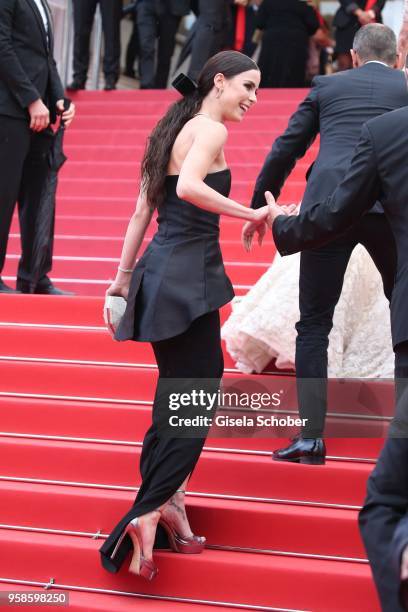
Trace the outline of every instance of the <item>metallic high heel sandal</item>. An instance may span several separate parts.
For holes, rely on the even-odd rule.
[[[140,525],[138,518],[136,518],[130,521],[122,533],[110,557],[113,560],[125,536],[128,534],[132,541],[134,549],[133,555],[129,567],[129,572],[139,575],[150,581],[157,575],[158,569],[153,561],[148,560],[144,558],[143,553],[142,539]]]
[[[205,547],[206,538],[204,537],[194,535],[188,537],[180,536],[174,528],[166,519],[161,516],[159,522],[165,530],[166,530],[171,548],[176,552],[186,554],[198,554],[202,553]],[[185,490],[179,490],[175,492],[185,493]]]

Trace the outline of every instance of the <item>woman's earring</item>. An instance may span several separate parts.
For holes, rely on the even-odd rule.
[[[222,89],[224,88],[221,88],[217,90],[216,98],[218,98],[216,99],[220,98],[224,90]]]

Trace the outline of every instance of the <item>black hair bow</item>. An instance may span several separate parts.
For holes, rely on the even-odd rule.
[[[181,73],[173,80],[172,85],[181,95],[186,96],[190,95],[195,92],[198,88],[196,83],[189,77],[182,73]]]

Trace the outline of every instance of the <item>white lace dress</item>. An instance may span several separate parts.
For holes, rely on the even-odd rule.
[[[261,372],[274,357],[278,368],[294,368],[295,344],[296,333],[295,324],[299,319],[298,296],[298,286],[300,254],[283,257],[276,253],[273,264],[243,298],[235,298],[232,304],[233,312],[222,328],[222,337],[239,370],[245,373]],[[346,272],[342,294],[334,314],[334,323],[329,340],[329,377],[394,377],[394,358],[391,339],[389,305],[384,295],[381,278],[372,260],[363,246],[359,245],[354,249]]]

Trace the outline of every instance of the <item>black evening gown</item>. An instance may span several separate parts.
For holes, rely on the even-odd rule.
[[[133,272],[126,311],[116,334],[116,339],[152,342],[159,371],[159,377],[153,406],[152,423],[144,438],[140,464],[142,483],[132,507],[114,528],[100,549],[102,565],[113,574],[118,571],[132,545],[129,536],[125,537],[114,559],[109,558],[128,521],[156,509],[168,501],[194,469],[200,455],[208,428],[203,429],[193,437],[172,437],[163,434],[162,425],[168,410],[168,384],[182,385],[181,392],[188,392],[190,386],[195,387],[197,379],[205,379],[206,390],[216,391],[223,372],[223,359],[220,335],[219,308],[231,300],[234,294],[231,283],[225,272],[219,242],[219,215],[211,213],[178,198],[176,191],[178,176],[172,174],[166,178],[166,197],[158,212],[158,230]],[[205,179],[207,184],[225,196],[229,195],[231,179],[229,169],[207,175]],[[202,408],[197,407],[197,414],[202,414]]]

